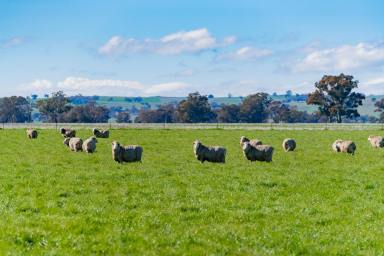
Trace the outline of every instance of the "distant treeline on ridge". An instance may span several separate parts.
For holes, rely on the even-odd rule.
[[[143,101],[142,97],[124,97],[124,104],[117,102],[110,104],[100,103],[100,96],[84,96],[80,95],[67,97],[62,91],[55,92],[40,99],[35,95],[28,97],[16,96],[0,98],[0,122],[5,123],[11,122],[15,123],[34,122],[67,123],[99,123],[112,122],[127,123],[131,122],[148,123],[210,123],[214,122],[231,123],[261,123],[265,122],[284,123],[355,122],[366,122],[375,123],[384,121],[384,99],[377,100],[373,98],[375,108],[370,115],[360,115],[357,109],[363,105],[365,95],[354,91],[358,86],[358,81],[348,75],[341,74],[337,76],[325,75],[320,81],[316,82],[314,91],[308,94],[294,95],[290,90],[286,93],[284,100],[276,100],[276,94],[270,95],[266,93],[259,92],[240,98],[240,102],[219,104],[212,100],[214,95],[202,95],[197,92],[190,93],[186,98],[179,101],[172,101],[165,104],[154,105]],[[299,110],[298,106],[287,104],[291,100],[315,107],[316,111]],[[126,103],[130,103],[130,108],[124,107]],[[113,102],[113,96],[106,100]]]

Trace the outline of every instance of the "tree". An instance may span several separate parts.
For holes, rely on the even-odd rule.
[[[284,122],[288,122],[290,109],[289,108],[286,104],[284,104],[280,101],[272,101],[271,103],[270,101],[268,108],[269,116],[275,123]]]
[[[59,118],[60,123],[61,122],[78,123],[103,123],[108,122],[109,116],[109,109],[103,106],[98,106],[93,102],[91,102],[86,105],[82,105],[73,107],[68,111],[61,114]]]
[[[187,99],[181,101],[177,106],[175,113],[175,117],[178,122],[194,123],[201,122],[205,123],[206,122],[212,122],[216,119],[216,114],[212,110],[208,100],[207,96],[201,95],[197,92],[188,94]]]
[[[326,115],[331,123],[334,120],[341,124],[343,117],[350,118],[354,118],[360,116],[357,110],[358,106],[361,106],[365,97],[362,93],[351,92],[358,87],[358,80],[353,80],[353,76],[341,74],[338,76],[333,76],[325,75],[320,81],[315,83],[315,91],[309,94],[306,103],[313,105],[318,105],[320,113]]]
[[[271,99],[268,94],[264,93],[257,93],[255,94],[249,95],[245,98],[240,106],[240,120],[245,122],[256,123],[260,123],[265,121],[268,117],[268,107],[271,101]]]
[[[30,103],[26,98],[19,96],[12,96],[10,97],[5,97],[1,99],[0,100],[0,118],[1,122],[14,122],[12,123],[21,122],[26,122],[31,120],[31,107]]]
[[[169,104],[165,105],[160,105],[158,109],[154,110],[148,110],[142,109],[136,119],[136,122],[145,123],[164,123],[164,122],[168,123],[172,123],[174,118],[174,113],[175,109],[173,105],[172,104]]]
[[[51,97],[46,97],[48,98],[38,100],[37,102],[37,106],[39,110],[45,121],[49,122],[53,122],[57,123],[60,115],[65,112],[69,111],[72,107],[68,104],[69,100],[62,91],[57,91],[59,92],[54,92]]]
[[[232,104],[228,105],[223,105],[217,112],[217,118],[219,122],[226,123],[236,123],[240,121],[240,106],[235,104]]]
[[[130,123],[131,121],[131,117],[129,111],[121,111],[123,112],[118,112],[116,116],[116,122],[119,123]]]
[[[376,101],[374,106],[376,107],[375,112],[380,112],[379,122],[384,123],[384,98],[380,99],[382,100]]]

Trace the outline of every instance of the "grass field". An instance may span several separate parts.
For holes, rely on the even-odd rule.
[[[384,150],[371,148],[366,137],[371,134],[382,134],[382,131],[275,131],[227,130],[171,130],[131,129],[111,130],[111,139],[99,139],[96,153],[92,155],[70,152],[62,143],[62,138],[56,130],[50,129],[39,130],[39,139],[28,140],[23,129],[0,130],[0,181],[0,254],[33,255],[202,255],[287,255],[310,254],[340,255],[361,254],[377,255],[384,253]],[[239,146],[240,135],[259,138],[265,143],[275,146],[273,163],[250,163],[245,160]],[[226,164],[199,163],[194,158],[192,151],[192,141],[197,138],[206,144],[217,144],[225,146],[228,152]],[[118,165],[111,158],[111,142],[114,138],[124,144],[141,144],[144,149],[143,163]],[[333,153],[330,145],[336,138],[353,139],[357,145],[356,156]],[[296,152],[284,153],[280,143],[287,137],[294,137],[299,145]],[[90,135],[90,130],[80,130],[77,134],[84,138]]]

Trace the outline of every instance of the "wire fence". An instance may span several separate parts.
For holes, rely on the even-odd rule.
[[[227,129],[258,130],[384,130],[384,124],[358,123],[344,123],[340,124],[334,123],[192,123],[116,123],[41,123],[2,123],[2,129],[23,129],[27,128],[46,129],[58,129],[61,127],[77,129],[89,129],[95,127],[101,129]]]

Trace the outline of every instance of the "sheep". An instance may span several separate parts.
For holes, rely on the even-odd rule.
[[[112,145],[112,159],[119,163],[128,162],[143,162],[141,161],[143,150],[142,146],[135,145],[121,146],[119,142],[113,140]]]
[[[368,137],[368,141],[371,143],[372,147],[379,148],[384,147],[384,138],[381,136],[377,136],[371,135]]]
[[[193,144],[193,148],[196,159],[200,161],[202,163],[204,163],[204,161],[220,163],[225,163],[226,149],[222,147],[218,146],[211,146],[213,147],[204,146],[199,140],[195,140]]]
[[[71,138],[65,138],[63,143],[69,147],[71,151],[76,151],[74,152],[82,151],[82,146],[83,142],[81,138],[73,137]]]
[[[60,132],[64,138],[68,138],[75,137],[76,135],[76,130],[67,129],[63,128],[60,128]]]
[[[259,139],[254,139],[250,140],[244,136],[241,136],[240,141],[240,146],[243,147],[243,145],[245,142],[249,142],[252,146],[261,145],[262,145],[262,141],[258,140]]]
[[[290,138],[288,138],[284,140],[282,145],[284,150],[286,151],[284,152],[293,151],[294,151],[296,147],[296,143],[294,139]]]
[[[262,161],[271,162],[274,149],[272,146],[266,145],[260,145],[252,146],[250,142],[245,142],[242,147],[244,156],[249,160],[252,161]]]
[[[98,138],[109,138],[109,130],[99,130],[95,128],[93,128],[93,135],[97,137]]]
[[[38,136],[38,132],[35,130],[31,128],[28,128],[26,131],[27,135],[29,139],[36,139]]]
[[[63,142],[63,144],[69,147],[69,144],[70,138],[65,138]]]
[[[82,147],[83,151],[87,153],[94,153],[96,149],[96,145],[97,141],[96,137],[93,136],[87,139],[83,142]]]
[[[335,152],[339,152],[348,153],[352,155],[354,155],[356,148],[356,144],[352,141],[344,141],[340,139],[338,139],[332,144],[332,148]]]

